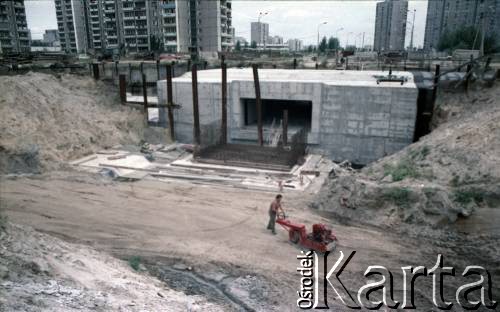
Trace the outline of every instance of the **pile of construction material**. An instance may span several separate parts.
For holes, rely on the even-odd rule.
[[[290,167],[270,168],[266,169],[258,167],[228,165],[221,163],[212,163],[200,162],[192,156],[193,146],[184,144],[156,145],[144,143],[140,149],[128,145],[100,151],[96,153],[71,162],[76,169],[97,173],[119,180],[129,180],[152,179],[166,181],[182,181],[192,183],[210,185],[219,185],[240,188],[275,192],[296,191],[302,191],[306,189],[312,184],[317,185],[322,183],[315,181],[325,179],[335,166],[331,161],[319,155],[309,155],[305,157],[304,163]]]

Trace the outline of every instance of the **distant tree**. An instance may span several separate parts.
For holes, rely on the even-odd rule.
[[[440,51],[446,51],[450,52],[457,49],[473,49],[475,50],[480,49],[481,41],[481,32],[473,26],[465,26],[453,31],[445,31],[441,37],[438,43],[437,49]],[[493,35],[488,35],[490,36],[485,36],[484,51],[486,54],[495,52],[499,50],[497,43]]]
[[[249,46],[253,49],[256,49],[257,48],[257,44],[256,41],[252,41],[251,44],[251,46]]]
[[[249,48],[248,47],[248,42],[245,41],[244,46],[245,49]]]
[[[236,42],[235,50],[237,51],[241,51],[241,44],[239,40]]]
[[[330,50],[334,50],[338,49],[340,45],[339,42],[338,38],[330,37],[328,40],[328,49]]]
[[[325,37],[323,37],[320,43],[319,47],[319,51],[321,52],[325,52],[327,48],[327,38]]]
[[[313,46],[311,45],[309,45],[307,49],[308,54],[309,53],[312,53],[313,51]]]

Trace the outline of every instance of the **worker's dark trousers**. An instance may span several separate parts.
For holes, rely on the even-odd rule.
[[[276,212],[271,210],[270,209],[269,214],[270,217],[269,222],[267,228],[267,229],[272,230],[273,233],[275,233],[275,228],[276,216]]]

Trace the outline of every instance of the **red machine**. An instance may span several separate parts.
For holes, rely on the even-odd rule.
[[[306,231],[306,225],[298,223],[293,223],[283,214],[279,214],[277,220],[275,221],[288,231],[289,235],[289,240],[294,244],[300,244],[302,247],[314,250],[320,252],[333,251],[336,246],[337,238],[325,224],[315,224],[312,226],[313,232],[308,234]]]

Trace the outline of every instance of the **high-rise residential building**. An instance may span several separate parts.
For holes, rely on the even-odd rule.
[[[404,50],[405,39],[407,19],[408,4],[408,0],[385,0],[385,1],[377,3],[376,8],[375,33],[374,38],[374,49],[377,51],[400,51]]]
[[[434,0],[428,2],[427,16],[426,21],[424,44],[424,49],[429,50],[437,48],[441,37],[447,32],[451,32],[463,27],[472,26],[480,30],[485,28],[485,34],[495,36],[498,42],[500,42],[500,0]]]
[[[216,52],[228,50],[233,46],[232,31],[231,0],[206,1],[194,0],[56,0],[56,6],[61,44],[68,41],[70,52],[81,51],[79,45],[98,53],[135,53],[151,51],[157,51],[178,52],[198,54],[202,52]]]
[[[303,49],[303,44],[302,40],[296,39],[289,39],[288,42],[289,49],[291,52],[295,52],[300,51]]]
[[[258,45],[265,46],[268,42],[269,44],[269,24],[260,22],[252,22],[251,25],[251,42],[255,42]]]
[[[75,54],[78,53],[86,53],[88,49],[88,37],[86,19],[86,10],[87,0],[55,0],[56,16],[58,28],[59,39],[62,51]]]
[[[23,52],[30,51],[30,34],[27,23],[24,2],[24,0],[13,0],[11,1],[0,1],[0,49],[2,53],[15,52]]]
[[[161,16],[162,12],[159,0],[125,0],[121,1],[113,0],[90,0],[87,9],[89,36],[89,48],[96,52],[105,53],[116,53],[120,52],[133,53],[144,52],[154,50],[160,50],[163,44],[163,40],[161,28]]]

